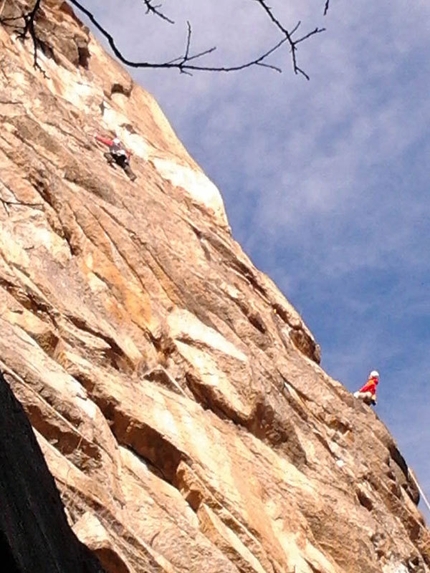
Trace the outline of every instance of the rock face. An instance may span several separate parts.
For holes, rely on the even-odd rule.
[[[140,88],[100,47],[63,1],[43,0],[36,24],[40,71],[34,68],[33,43],[18,39],[15,30],[28,3],[16,0],[3,5],[0,62],[0,365],[29,418],[67,510],[69,524],[80,540],[96,554],[107,573],[167,572],[171,573],[396,573],[430,571],[430,535],[416,506],[419,494],[394,440],[372,410],[355,400],[340,383],[329,378],[319,366],[319,348],[305,324],[273,283],[255,268],[231,236],[220,193],[189,156],[150,95]],[[132,184],[120,169],[108,166],[93,136],[97,133],[118,135],[133,152],[132,165],[138,177]]]

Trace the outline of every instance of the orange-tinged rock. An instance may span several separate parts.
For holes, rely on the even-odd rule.
[[[33,67],[32,43],[19,41],[9,27],[0,27],[1,70],[0,201],[0,365],[27,412],[76,534],[99,558],[107,572],[228,573],[396,573],[429,571],[429,534],[417,509],[417,487],[392,437],[374,413],[320,368],[320,348],[302,319],[269,278],[257,270],[231,236],[221,194],[185,150],[154,99],[105,53],[63,1],[45,0],[35,28],[46,48],[36,54],[45,75]],[[117,134],[132,151],[132,166],[138,178],[133,184],[119,167],[108,166],[94,134]],[[28,2],[17,0],[5,4],[8,16],[16,16]]]

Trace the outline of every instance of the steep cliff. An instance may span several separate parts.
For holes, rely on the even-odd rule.
[[[416,507],[418,494],[405,462],[388,431],[371,409],[356,401],[340,383],[328,377],[319,366],[319,348],[304,322],[268,277],[257,271],[231,235],[220,194],[181,145],[153,98],[141,88],[102,49],[63,1],[44,0],[36,22],[39,70],[34,67],[33,43],[17,38],[20,13],[34,3],[17,0],[3,3],[0,69],[0,366],[26,411],[58,487],[73,531],[95,553],[107,572],[308,573],[401,573],[430,571],[430,536]],[[94,134],[117,134],[133,153],[134,184],[117,168],[108,166]]]

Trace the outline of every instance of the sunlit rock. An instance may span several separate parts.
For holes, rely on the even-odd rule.
[[[319,366],[320,348],[302,319],[269,278],[257,270],[231,235],[221,193],[184,149],[152,96],[139,87],[102,49],[63,1],[45,1],[36,28],[41,40],[36,56],[42,71],[34,68],[33,42],[18,39],[11,26],[1,26],[0,165],[0,366],[28,415],[67,512],[68,523],[109,572],[226,573],[398,573],[430,571],[430,537],[417,508],[417,487],[389,432],[370,408],[356,401],[340,382],[331,379]],[[136,180],[133,184],[120,168],[108,166],[94,134],[118,135],[131,151]],[[15,16],[32,3],[17,0],[4,3],[4,15]]]

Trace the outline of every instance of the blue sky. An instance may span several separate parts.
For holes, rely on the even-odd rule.
[[[322,17],[324,0],[303,0],[299,3],[271,0],[272,9],[290,29],[301,19],[303,32],[325,25],[327,31],[301,44],[298,55],[300,65],[311,77],[310,82],[292,73],[288,51],[281,51],[272,61],[284,69],[282,74],[260,68],[232,74],[195,73],[192,77],[172,71],[131,71],[134,79],[155,96],[185,146],[222,192],[233,233],[258,268],[268,273],[299,311],[322,347],[322,367],[353,392],[364,382],[370,369],[378,369],[381,375],[377,413],[392,432],[425,491],[430,495],[429,419],[430,303],[430,200],[429,196],[430,110],[430,36],[428,32],[430,4],[424,0],[405,3],[399,0],[354,3],[331,0],[329,14]],[[123,54],[133,59],[169,60],[183,53],[187,18],[192,22],[195,50],[219,46],[210,63],[241,63],[277,41],[277,33],[256,3],[248,0],[164,0],[162,9],[177,22],[174,27],[145,14],[141,3],[131,0],[110,0],[85,0],[85,4],[116,37]]]

